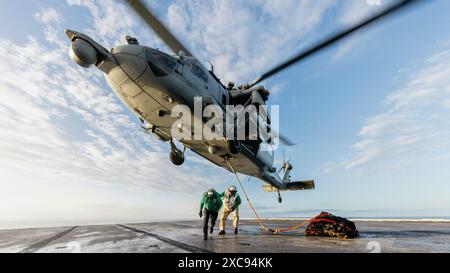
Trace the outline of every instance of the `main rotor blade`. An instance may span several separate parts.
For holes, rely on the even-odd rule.
[[[127,0],[128,3],[134,10],[147,24],[169,47],[177,55],[181,49],[189,56],[193,56],[190,52],[164,25],[140,0]]]
[[[371,17],[348,29],[337,33],[328,38],[323,40],[310,48],[292,57],[283,63],[275,67],[263,74],[258,78],[253,81],[250,85],[251,87],[268,78],[276,74],[294,64],[306,58],[335,43],[358,30],[359,30],[384,17],[393,14],[398,11],[414,3],[419,2],[423,0],[401,0],[390,6],[386,8],[380,12]]]

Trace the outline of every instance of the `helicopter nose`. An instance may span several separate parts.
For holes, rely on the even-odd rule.
[[[117,65],[116,67],[109,72],[107,77],[108,81],[118,95],[129,100],[136,101],[136,97],[145,90],[152,94],[153,88],[158,84],[154,76],[148,74],[148,65],[145,56],[145,47],[135,44],[119,45],[112,49],[112,55]],[[135,106],[132,102],[130,107],[134,109]]]
[[[132,79],[135,80],[146,70],[147,66],[145,59],[145,48],[141,46],[134,44],[130,44],[126,45],[122,45],[116,47],[112,50],[114,58],[123,71]]]

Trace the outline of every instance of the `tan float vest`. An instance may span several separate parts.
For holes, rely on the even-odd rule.
[[[228,209],[232,209],[236,203],[236,199],[238,195],[236,192],[233,196],[229,191],[226,191],[224,195],[224,203],[226,208]]]

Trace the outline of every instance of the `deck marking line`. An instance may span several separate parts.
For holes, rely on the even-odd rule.
[[[117,226],[125,228],[135,232],[138,233],[144,234],[155,238],[159,240],[174,246],[193,253],[213,253],[213,251],[212,251],[194,246],[190,245],[177,241],[152,233],[132,227],[126,226],[127,225],[118,224]]]

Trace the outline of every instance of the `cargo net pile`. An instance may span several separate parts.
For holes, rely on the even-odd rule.
[[[355,223],[345,218],[339,217],[327,212],[322,212],[311,220],[308,225],[305,232],[306,236],[317,236],[336,237],[340,238],[347,239],[355,238],[359,236],[359,232],[356,228]]]

